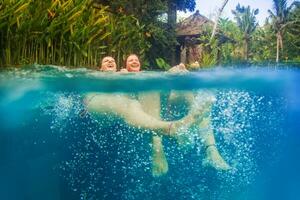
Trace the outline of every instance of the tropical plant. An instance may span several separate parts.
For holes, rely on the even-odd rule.
[[[275,50],[276,43],[274,42],[275,40],[275,35],[273,29],[272,29],[270,24],[266,23],[264,26],[260,27],[259,26],[253,34],[253,38],[255,38],[255,40],[253,40],[251,48],[253,53],[252,60],[254,62],[258,62],[269,61],[274,60]]]
[[[243,35],[244,47],[244,56],[245,60],[248,60],[249,56],[249,45],[252,33],[254,32],[258,24],[256,21],[256,17],[254,17],[258,14],[259,10],[258,9],[252,10],[251,11],[250,6],[246,7],[242,6],[241,7],[239,3],[234,11],[233,9],[232,12],[234,15],[238,26]]]
[[[241,47],[242,35],[236,23],[231,20],[227,18],[221,18],[219,21],[219,31],[229,39],[226,39],[231,41],[224,43],[221,47],[220,45],[222,55],[221,60],[223,64],[231,64],[236,62],[240,62],[242,58]]]
[[[169,62],[174,63],[174,56],[175,48],[177,44],[175,30],[176,18],[176,14],[177,10],[186,11],[193,11],[195,7],[195,0],[151,0],[153,1],[137,0],[132,1],[124,0],[113,1],[101,0],[93,0],[100,4],[109,6],[109,10],[113,13],[118,13],[124,15],[133,15],[139,20],[140,24],[144,26],[144,30],[145,38],[150,45],[148,46],[151,48],[146,49],[145,54],[149,62],[152,66],[156,65],[156,58],[162,57]],[[162,15],[168,13],[168,20],[162,21]]]
[[[117,56],[119,66],[123,61],[123,57],[132,52],[140,53],[142,57],[150,45],[145,39],[144,28],[133,15],[122,15],[112,14],[107,6],[100,5],[94,5],[92,0],[46,0],[42,1],[26,0],[8,0],[1,3],[0,22],[0,56],[0,65],[16,65],[28,63],[53,64],[72,66],[85,66],[96,67],[99,61],[106,54]]]
[[[300,7],[295,7],[295,9],[292,9],[290,14],[289,17],[289,21],[293,21],[295,23],[291,24],[293,25],[287,26],[286,33],[286,39],[285,37],[286,43],[285,41],[286,46],[284,50],[285,56],[292,60],[296,62],[300,62],[300,37],[299,39],[300,31]]]
[[[198,39],[200,42],[201,49],[202,49],[200,61],[199,59],[198,63],[199,63],[201,67],[210,67],[218,63],[218,54],[221,48],[221,45],[219,45],[219,41],[217,37],[216,37],[211,40],[210,39],[212,28],[211,26],[205,26],[203,27],[204,31],[203,32]]]
[[[299,2],[293,2],[288,8],[287,4],[287,0],[273,0],[273,12],[270,10],[268,10],[269,13],[272,21],[273,27],[276,33],[276,39],[277,37],[276,44],[277,42],[276,49],[276,62],[279,62],[279,57],[280,57],[279,53],[280,49],[283,49],[283,33],[287,26],[291,24],[296,23],[296,21],[292,20],[288,20],[290,19],[289,16],[292,9],[294,5],[298,5],[299,7]]]
[[[157,66],[161,69],[166,70],[170,69],[172,67],[162,58],[157,58],[156,61]]]

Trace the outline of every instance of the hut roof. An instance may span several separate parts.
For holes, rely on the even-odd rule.
[[[213,22],[209,19],[199,13],[198,9],[194,14],[185,19],[181,22],[176,25],[176,35],[179,36],[187,36],[198,35],[204,32],[205,26],[213,26]]]

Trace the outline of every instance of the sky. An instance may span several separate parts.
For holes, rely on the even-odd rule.
[[[265,20],[268,16],[268,9],[272,10],[273,8],[273,1],[271,0],[229,0],[226,6],[223,11],[222,17],[228,17],[229,19],[233,19],[233,14],[232,16],[231,10],[235,9],[236,6],[239,2],[241,6],[245,6],[245,7],[249,5],[251,9],[255,9],[257,8],[259,9],[259,13],[256,17],[260,25],[264,24]],[[223,0],[196,0],[196,10],[199,10],[200,14],[201,14],[211,19],[214,19],[214,14],[220,7],[223,2]],[[188,17],[191,13],[188,13],[180,12],[178,16],[179,19],[184,17]],[[287,0],[289,6],[294,0]]]

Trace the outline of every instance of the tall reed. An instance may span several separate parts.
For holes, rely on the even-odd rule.
[[[29,0],[4,0],[0,7],[0,66],[15,66],[32,63],[74,66],[97,67],[102,57],[106,55],[111,55],[116,57],[119,67],[123,62],[123,60],[126,55],[133,52],[143,55],[150,45],[144,38],[144,26],[140,25],[138,20],[133,15],[120,15],[110,13],[108,7],[99,5],[95,6],[92,0],[45,0],[41,1]]]

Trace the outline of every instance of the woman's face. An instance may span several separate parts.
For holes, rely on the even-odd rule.
[[[104,71],[116,72],[117,70],[116,63],[114,59],[115,58],[113,58],[109,56],[105,57],[102,60],[101,65],[101,69],[99,70]]]
[[[127,58],[126,63],[126,69],[130,72],[139,72],[140,70],[140,63],[139,58],[135,55],[131,55]]]

